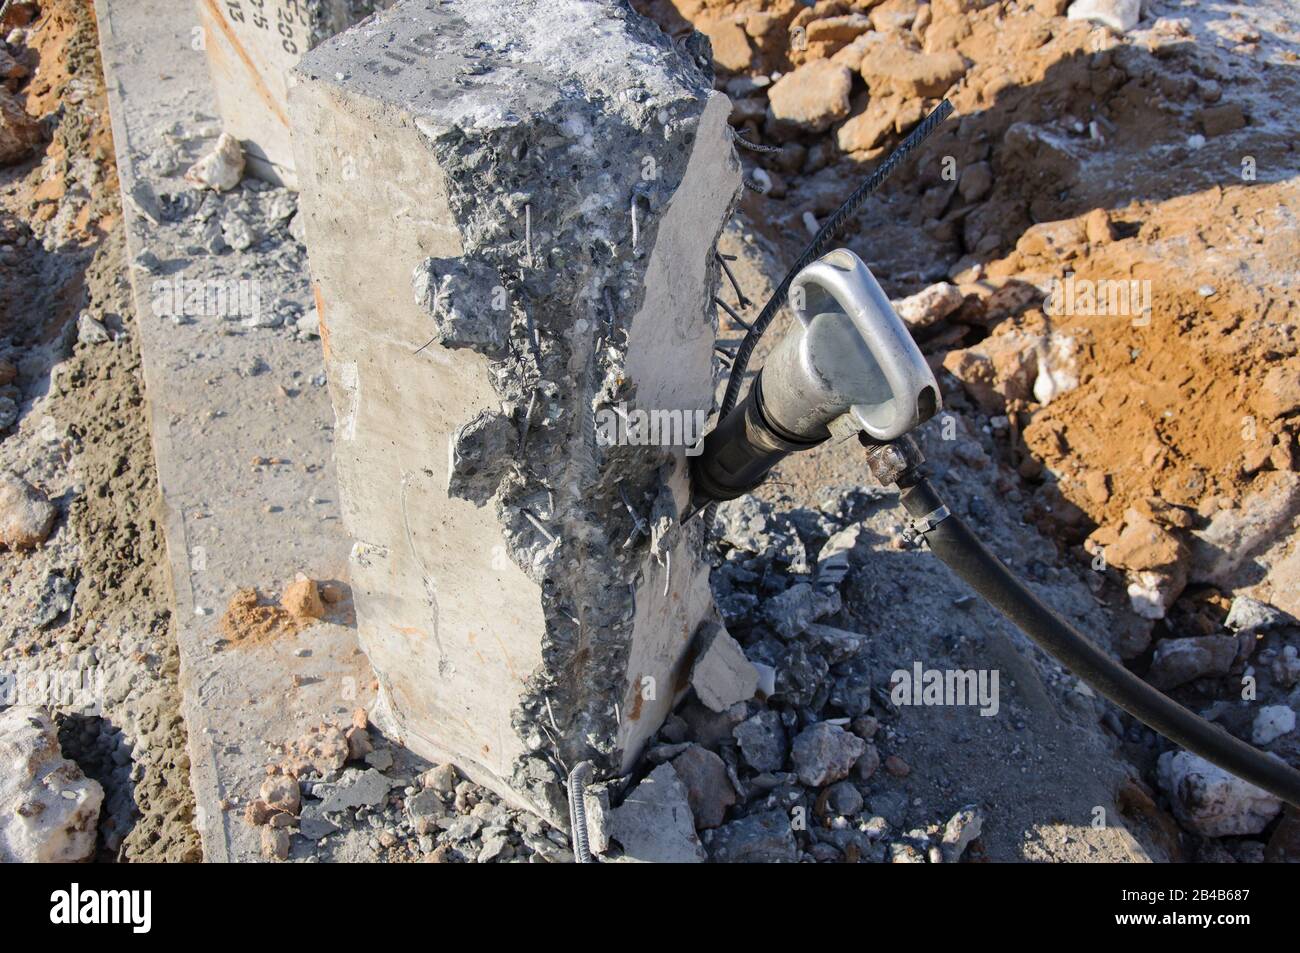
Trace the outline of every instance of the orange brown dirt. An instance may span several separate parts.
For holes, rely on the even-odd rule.
[[[1151,498],[1208,513],[1239,503],[1243,494],[1268,488],[1273,472],[1296,470],[1295,434],[1300,427],[1294,386],[1300,381],[1300,355],[1287,315],[1295,316],[1300,300],[1278,280],[1300,253],[1300,236],[1284,222],[1298,195],[1294,185],[1235,186],[1174,199],[1153,207],[1137,205],[1116,211],[1116,217],[1138,226],[1132,237],[1093,244],[1082,240],[1065,266],[1079,275],[1151,282],[1149,325],[1126,315],[1047,315],[1034,307],[998,325],[997,335],[1023,330],[1072,338],[1078,350],[1079,385],[1040,408],[1026,407],[1025,445],[1058,476],[1064,495],[1099,525],[1116,525],[1128,509]],[[1015,253],[1021,270],[1060,269],[1057,258]]]
[[[273,602],[253,587],[237,589],[221,618],[221,627],[226,638],[235,644],[260,644],[301,630],[317,621],[324,620],[340,624],[352,624],[352,609],[343,587],[333,581],[319,584],[314,580],[301,576],[286,586],[278,602]]]

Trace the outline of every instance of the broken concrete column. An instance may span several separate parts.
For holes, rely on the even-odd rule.
[[[197,0],[200,27],[223,129],[242,142],[250,170],[260,178],[296,189],[286,97],[289,73],[307,50],[364,18],[392,0]]]
[[[432,760],[452,760],[473,778],[551,817],[564,817],[563,772],[585,758],[606,775],[627,769],[687,683],[691,639],[712,608],[698,520],[683,527],[677,518],[687,507],[685,451],[699,436],[715,390],[714,245],[738,193],[739,171],[726,126],[728,107],[703,68],[619,0],[408,0],[306,55],[289,95],[308,246],[336,418],[336,456],[343,516],[355,540],[351,567],[360,636],[375,669],[392,731]]]

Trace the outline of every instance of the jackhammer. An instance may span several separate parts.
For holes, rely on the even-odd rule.
[[[759,315],[735,356],[717,426],[704,438],[702,452],[691,461],[692,499],[687,519],[703,511],[709,521],[716,503],[751,493],[783,457],[813,448],[834,437],[858,436],[869,470],[882,485],[897,487],[901,504],[911,519],[910,534],[1050,655],[1103,696],[1173,742],[1300,808],[1300,774],[1279,758],[1260,751],[1186,709],[1127,670],[1036,597],[946,505],[924,475],[922,454],[908,433],[938,412],[941,402],[939,389],[929,366],[867,266],[848,249],[822,252],[870,192],[952,111],[946,100],[913,132],[877,172],[827,221]],[[754,346],[787,298],[796,320],[755,377],[743,401],[736,402]]]

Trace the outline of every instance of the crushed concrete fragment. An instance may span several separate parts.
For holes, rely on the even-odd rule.
[[[1226,675],[1238,657],[1240,646],[1237,636],[1200,636],[1196,637],[1164,639],[1158,643],[1147,678],[1157,689],[1168,690],[1198,678]]]
[[[940,282],[906,298],[893,302],[894,309],[901,319],[911,327],[919,329],[929,327],[942,320],[960,307],[966,298],[957,287],[947,282]]]
[[[85,777],[80,767],[63,757],[54,725],[45,710],[34,706],[15,705],[0,712],[0,863],[68,863],[88,860],[95,851],[98,818],[104,794],[100,783]]]
[[[704,861],[706,856],[697,836],[686,789],[671,764],[662,764],[649,774],[610,815],[610,836],[624,848],[624,858],[630,861],[658,863],[695,863]]]
[[[968,805],[953,815],[945,825],[941,842],[942,858],[945,863],[955,863],[959,862],[969,844],[981,835],[983,823],[983,816],[976,805]]]
[[[392,783],[385,775],[374,769],[350,769],[345,771],[339,781],[316,785],[316,792],[321,800],[321,811],[328,814],[360,807],[377,807],[385,802]]]
[[[1171,799],[1175,816],[1185,827],[1207,837],[1221,837],[1259,834],[1281,810],[1282,804],[1279,799],[1198,756],[1186,751],[1169,751],[1161,755],[1158,761],[1158,776],[1161,787]]]
[[[758,685],[758,673],[746,657],[742,648],[719,624],[711,623],[704,626],[701,632],[697,657],[690,672],[690,684],[702,702],[713,711],[722,712],[739,702],[752,698]]]
[[[716,863],[795,863],[799,858],[799,850],[793,832],[791,818],[778,808],[755,813],[728,823],[710,833],[708,841],[710,856]]]
[[[1233,600],[1224,624],[1228,628],[1235,632],[1253,633],[1269,630],[1285,623],[1286,615],[1275,607],[1245,595],[1238,595]]]
[[[718,755],[698,745],[691,745],[671,761],[672,766],[687,792],[687,797],[697,829],[703,830],[720,826],[728,808],[736,802],[736,792],[728,776],[726,766]]]
[[[41,491],[32,486],[14,472],[5,472],[0,475],[0,544],[12,550],[32,549],[44,542],[50,534],[57,515],[57,510]]]
[[[1252,741],[1257,745],[1268,745],[1295,730],[1296,724],[1296,711],[1288,705],[1281,704],[1264,706],[1257,714],[1252,727]]]
[[[826,616],[840,612],[841,600],[838,590],[832,588],[812,585],[808,583],[797,583],[769,601],[765,609],[768,620],[778,635],[788,639],[796,637],[811,624]]]
[[[412,273],[412,288],[416,303],[432,317],[435,340],[444,347],[472,349],[489,356],[501,357],[508,343],[512,314],[508,306],[502,278],[492,265],[468,259],[426,258]]]
[[[1118,33],[1125,33],[1135,28],[1140,20],[1142,4],[1140,0],[1075,0],[1068,8],[1067,17],[1072,20],[1085,20],[1099,23]]]
[[[866,742],[837,725],[821,722],[807,728],[796,736],[791,747],[791,758],[800,780],[806,785],[821,786],[847,777],[856,762],[866,751]]]
[[[106,326],[88,311],[83,311],[78,315],[77,326],[77,337],[78,343],[91,345],[104,343],[110,341],[111,337]]]
[[[238,139],[228,133],[222,133],[210,151],[206,153],[186,171],[185,180],[193,189],[209,189],[220,192],[228,191],[236,187],[242,178],[245,165],[243,149]]]

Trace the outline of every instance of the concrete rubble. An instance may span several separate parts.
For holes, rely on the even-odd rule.
[[[240,183],[245,169],[245,158],[240,142],[228,132],[223,132],[213,147],[187,170],[184,180],[196,189],[210,189],[220,192],[229,191]]]
[[[1224,770],[1189,752],[1179,751],[1162,754],[1159,759],[1158,774],[1161,786],[1171,798],[1174,813],[1180,822],[1207,838],[1259,834],[1281,810],[1282,804],[1278,798],[1230,774]]]
[[[753,696],[758,686],[758,672],[746,658],[742,649],[720,625],[706,625],[703,629],[696,659],[691,668],[690,683],[702,703],[715,712],[722,712],[738,702],[746,701]]]
[[[687,790],[672,765],[664,763],[650,773],[610,815],[610,835],[624,847],[623,859],[629,861],[664,863],[695,863],[704,861],[706,856],[697,836]]]
[[[555,818],[565,813],[560,765],[591,759],[603,770],[626,771],[670,708],[690,640],[711,607],[698,528],[675,523],[685,506],[684,446],[597,441],[595,422],[623,407],[696,413],[710,408],[714,383],[712,294],[719,281],[712,250],[740,180],[720,96],[709,94],[709,77],[651,24],[617,3],[532,0],[522,4],[491,1],[469,4],[402,3],[311,51],[301,62],[290,97],[308,247],[339,439],[335,451],[344,519],[355,540],[351,563],[360,638],[377,673],[387,726],[403,743]],[[362,67],[377,58],[394,62],[378,75]],[[549,25],[563,21],[572,27],[558,44]],[[601,143],[621,143],[617,162]]]
[[[15,550],[31,549],[39,545],[50,535],[58,512],[43,493],[12,472],[0,473],[0,545]]]
[[[511,807],[491,792],[469,781],[451,764],[426,765],[371,724],[365,710],[357,709],[348,723],[323,722],[281,748],[266,767],[263,779],[250,798],[229,796],[220,807],[256,832],[261,858],[273,862],[308,862],[373,859],[449,863],[527,862],[534,863],[572,862],[567,834],[531,814]]]
[[[0,863],[70,863],[88,860],[95,854],[97,826],[104,791],[96,781],[86,778],[79,766],[62,755],[54,725],[45,710],[32,706],[17,705],[0,711]]]

